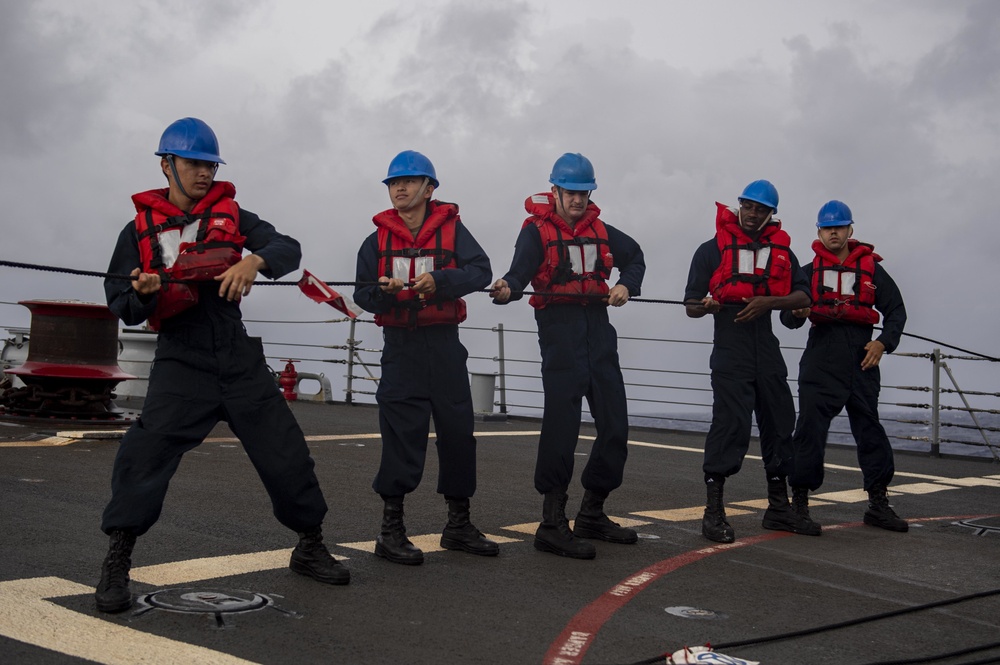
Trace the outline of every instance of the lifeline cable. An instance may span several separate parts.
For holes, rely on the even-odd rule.
[[[713,648],[722,649],[772,642],[797,637],[843,628],[911,613],[991,596],[1000,595],[1000,588],[991,590],[975,593],[916,606],[877,614],[828,625],[760,638],[718,644]]]
[[[816,627],[758,638],[715,644],[711,647],[714,651],[718,651],[740,647],[779,641],[853,626],[912,613],[992,596],[1000,595],[1000,588],[920,605]],[[990,649],[1000,646],[1000,642],[987,645],[983,645],[945,655],[934,656],[933,659],[942,659],[977,651]],[[667,652],[660,655],[631,663],[626,665],[650,665],[660,662],[672,652]],[[871,663],[866,665],[901,665],[928,661],[910,659],[885,663]],[[967,663],[959,665],[976,665],[1000,661],[1000,658]]]
[[[952,658],[977,652],[1000,648],[1000,642],[994,642],[948,653],[932,655],[913,659],[908,659],[873,662],[864,665],[914,665]],[[955,665],[974,665],[978,663],[991,663],[1000,661],[1000,656],[992,657],[988,660],[982,660]]]
[[[904,336],[911,337],[949,348],[955,350],[974,355],[993,362],[1000,362],[1000,358],[990,356],[958,347],[946,344],[930,338],[925,337],[915,334],[902,331],[900,334]],[[819,316],[829,319],[836,322],[838,318],[820,313],[813,313]],[[882,326],[872,326],[874,330],[883,330]]]
[[[135,279],[130,275],[92,271],[0,260],[0,266],[69,274],[127,281]],[[903,331],[902,336],[911,337],[993,362],[1000,362],[1000,358],[955,346],[934,339]],[[577,297],[588,299],[598,299],[606,297],[592,294],[560,294],[544,292],[522,291],[511,292],[523,295],[556,296],[554,295]],[[656,304],[669,304],[688,305],[685,301],[638,298],[629,298],[629,302],[636,302]],[[379,282],[335,281],[323,282],[330,286],[375,286]],[[256,281],[251,284],[257,286],[298,286],[298,281],[276,281]],[[191,284],[210,280],[175,280],[161,275],[161,281]],[[491,293],[492,289],[473,291],[476,293]],[[878,325],[872,327],[877,330],[882,330]],[[737,305],[722,305],[726,306],[739,306]]]
[[[82,276],[86,276],[125,281],[134,281],[134,276],[125,274],[91,271],[35,264],[22,263],[0,260],[0,266],[60,273],[64,273]],[[254,281],[253,286],[297,286],[299,281],[269,281]],[[185,280],[174,279],[161,274],[161,281],[188,284],[193,284],[214,281],[212,280],[197,280],[193,279]],[[328,285],[335,286],[368,285],[376,285],[378,282],[324,282]]]

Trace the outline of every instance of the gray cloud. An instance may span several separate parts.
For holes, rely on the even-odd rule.
[[[946,43],[936,46],[923,58],[918,67],[911,92],[926,97],[933,97],[947,105],[962,102],[992,102],[1000,92],[1000,4],[986,0],[968,3],[964,23],[958,35]]]
[[[77,54],[86,47],[77,24],[32,3],[16,1],[4,4],[4,19],[0,24],[0,105],[0,150],[4,156],[24,157],[38,152],[51,150],[85,130],[90,113],[101,98],[103,83],[91,74],[76,67]]]
[[[942,274],[956,274],[995,255],[996,246],[983,231],[991,216],[998,143],[996,50],[997,12],[992,3],[878,3],[872,13],[916,11],[959,30],[927,42],[924,56],[909,60],[873,56],[872,39],[899,40],[899,34],[871,34],[866,3],[843,5],[843,17],[820,32],[793,22],[758,37],[783,46],[786,57],[779,65],[752,48],[703,35],[703,54],[732,53],[728,65],[700,71],[632,47],[635,18],[553,20],[537,4],[485,5],[461,2],[392,6],[363,25],[348,40],[304,44],[319,54],[304,71],[248,67],[240,58],[266,64],[299,47],[258,31],[270,14],[286,11],[312,23],[330,19],[295,2],[282,11],[271,4],[144,2],[45,13],[15,2],[1,27],[0,191],[8,219],[19,221],[0,254],[97,270],[105,268],[114,237],[130,215],[129,194],[162,184],[152,152],[162,127],[183,114],[207,118],[218,132],[228,164],[219,175],[237,183],[239,202],[303,241],[305,267],[328,280],[353,279],[355,251],[372,227],[370,217],[388,205],[381,181],[391,156],[403,149],[419,149],[433,159],[442,183],[440,198],[459,202],[465,220],[492,257],[496,277],[506,271],[527,195],[546,189],[551,164],[563,151],[583,152],[595,162],[600,187],[594,195],[607,221],[637,237],[646,249],[649,267],[645,297],[679,299],[693,249],[714,232],[714,200],[733,202],[745,183],[764,176],[779,185],[782,213],[800,258],[808,260],[816,210],[827,198],[842,198],[856,210],[859,237],[875,242],[911,302],[912,330],[988,347],[995,343],[983,332],[996,317],[961,295],[974,322],[960,330],[922,299],[945,302],[958,297]],[[665,336],[710,336],[706,323],[687,320],[678,308],[634,304],[613,313],[623,330],[651,328]],[[305,318],[325,315],[286,289],[258,289],[245,305],[252,318]],[[471,323],[531,327],[528,307],[496,308],[483,296],[470,299]],[[32,296],[100,298],[99,284],[31,278]],[[26,298],[20,276],[1,271],[0,299]],[[943,227],[964,229],[966,235],[938,242]],[[235,42],[254,51],[229,52]],[[936,268],[928,270],[930,245]]]

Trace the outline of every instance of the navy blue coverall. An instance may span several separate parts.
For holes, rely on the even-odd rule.
[[[824,455],[831,421],[846,407],[851,430],[854,437],[865,490],[889,484],[895,472],[891,445],[878,416],[878,401],[880,390],[880,371],[878,366],[862,371],[861,363],[866,354],[865,345],[873,339],[873,325],[831,321],[816,322],[810,327],[807,344],[799,363],[799,414],[793,439],[795,459],[794,472],[789,475],[789,485],[815,490],[821,486],[824,478]],[[884,345],[886,354],[898,347],[907,316],[902,296],[896,284],[880,264],[876,262],[873,280],[875,287],[875,308],[883,315],[882,330],[876,339]],[[780,313],[780,321],[788,328],[800,328],[807,319],[797,318],[789,310]],[[811,284],[813,268],[811,263],[802,268]]]
[[[120,529],[140,537],[158,520],[170,480],[184,454],[201,443],[220,420],[226,421],[241,442],[271,498],[274,515],[284,526],[301,533],[322,525],[327,508],[304,436],[268,369],[260,340],[248,337],[242,321],[239,302],[218,297],[219,282],[199,285],[199,303],[162,322],[141,416],[123,437],[114,463],[111,500],[104,511],[102,529],[106,534]],[[298,268],[301,252],[298,241],[277,232],[273,226],[253,213],[240,209],[239,230],[246,237],[245,248],[266,261],[265,277],[276,278]],[[139,325],[154,312],[158,295],[140,296],[127,280],[105,279],[108,307],[127,325]],[[121,232],[107,272],[124,275],[141,266],[135,223],[130,222]]]
[[[472,498],[476,489],[476,440],[474,436],[474,417],[467,364],[468,352],[460,340],[458,324],[439,324],[408,328],[385,326],[380,380],[376,393],[382,442],[381,464],[372,486],[381,496],[401,496],[411,492],[419,485],[423,473],[431,417],[434,421],[439,464],[438,493],[454,498]],[[455,233],[455,268],[430,271],[436,285],[435,298],[456,299],[488,286],[493,278],[489,257],[462,222],[457,221]],[[364,242],[357,253],[357,282],[375,282],[379,279],[378,233],[374,232]],[[354,293],[355,302],[367,311],[378,314],[390,311],[396,301],[396,295],[386,293],[377,286],[359,286]]]
[[[536,490],[542,494],[565,490],[571,481],[574,467],[574,454],[579,435],[583,397],[587,400],[598,432],[580,482],[584,488],[605,497],[621,485],[627,454],[628,422],[626,393],[617,350],[617,334],[610,322],[606,304],[581,299],[581,304],[551,304],[534,312],[538,328],[544,398],[544,409],[534,479]],[[503,278],[512,292],[511,301],[519,299],[543,264],[545,255],[538,226],[529,223],[520,231],[509,271]],[[605,223],[614,266],[619,270],[619,283],[627,288],[631,297],[639,297],[645,270],[644,256],[639,244],[626,234]]]
[[[795,422],[795,408],[787,380],[787,368],[772,328],[771,314],[743,323],[733,322],[741,308],[727,305],[714,315],[714,344],[710,361],[713,402],[712,422],[706,439],[703,469],[706,480],[721,481],[739,471],[749,447],[752,424],[751,417],[756,416],[766,477],[787,476],[792,470],[792,435]],[[684,300],[701,300],[708,294],[711,277],[722,259],[717,240],[713,238],[699,246],[692,258]],[[789,252],[792,265],[792,289],[809,293],[810,286],[794,254]]]

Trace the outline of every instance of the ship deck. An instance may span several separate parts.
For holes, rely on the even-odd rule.
[[[292,403],[316,461],[316,471],[330,507],[324,530],[329,549],[353,572],[350,586],[333,588],[296,575],[286,567],[296,537],[273,519],[268,498],[243,450],[224,424],[184,459],[171,487],[161,519],[134,549],[132,577],[137,607],[118,616],[97,613],[92,596],[108,541],[97,528],[107,499],[118,436],[0,423],[0,534],[0,662],[44,665],[70,663],[501,663],[592,664],[633,663],[689,645],[717,644],[721,653],[763,663],[858,664],[927,656],[997,642],[1000,631],[1000,595],[985,595],[1000,586],[1000,467],[991,461],[898,453],[891,502],[912,527],[904,535],[862,525],[865,500],[853,448],[828,449],[826,483],[813,498],[812,515],[825,526],[820,538],[763,530],[765,481],[755,442],[741,472],[726,484],[726,505],[738,539],[731,545],[712,544],[699,534],[705,492],[700,469],[704,434],[632,428],[624,485],[606,503],[610,516],[639,530],[639,544],[627,546],[597,542],[598,558],[588,562],[536,552],[531,543],[542,505],[532,481],[539,422],[525,417],[477,423],[479,479],[471,516],[478,527],[502,544],[497,558],[441,550],[437,543],[447,512],[436,492],[436,451],[430,446],[424,481],[405,503],[408,534],[426,553],[424,566],[390,564],[372,554],[382,505],[370,486],[381,455],[376,408],[367,405]],[[721,647],[976,595],[982,597],[887,618],[763,643]],[[570,506],[574,514],[582,493],[578,479],[595,432],[589,424],[582,429]]]

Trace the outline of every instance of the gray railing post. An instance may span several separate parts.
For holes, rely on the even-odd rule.
[[[356,324],[353,318],[350,322],[349,336],[347,343],[348,348],[347,369],[347,385],[345,393],[345,403],[349,405],[353,403],[353,372],[356,342],[355,337],[355,332]]]
[[[941,353],[940,349],[935,348],[932,353],[933,370],[932,383],[932,391],[931,448],[930,452],[932,456],[940,457],[940,385]]]
[[[499,380],[499,391],[500,395],[499,402],[499,411],[503,414],[507,413],[506,393],[505,384],[505,368],[504,341],[503,324],[499,322],[496,329],[498,334],[498,358]]]
[[[1000,462],[1000,456],[995,448],[990,441],[987,434],[965,394],[959,386],[950,368],[946,363],[942,362],[941,366],[947,374],[956,392],[959,396],[964,404],[966,413],[968,414],[982,437],[986,446],[992,454],[995,462]]]

